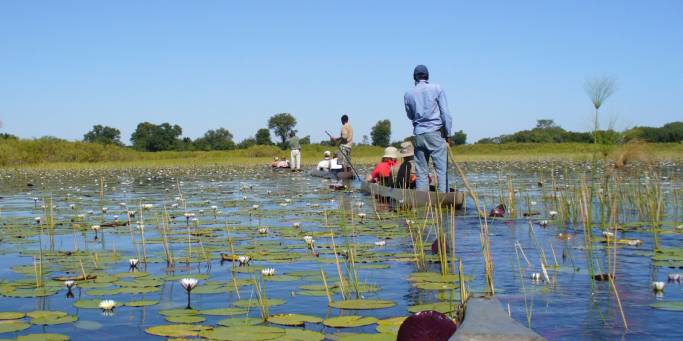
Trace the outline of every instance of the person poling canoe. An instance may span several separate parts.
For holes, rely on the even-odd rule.
[[[330,139],[333,144],[338,145],[340,150],[343,163],[344,169],[343,171],[348,172],[352,169],[351,157],[353,142],[353,129],[349,121],[349,116],[345,114],[341,116],[341,121],[342,125],[339,137],[330,136]]]
[[[431,157],[436,173],[437,188],[441,192],[446,192],[448,185],[447,173],[448,161],[448,140],[452,133],[452,119],[448,109],[445,93],[439,85],[429,83],[429,73],[427,67],[423,65],[419,65],[414,68],[413,78],[416,85],[405,93],[404,100],[407,116],[412,122],[414,129],[416,180],[416,189],[426,191],[429,187],[428,175],[429,171],[428,163]]]
[[[300,139],[296,136],[296,132],[292,130],[289,134],[288,142],[290,147],[291,165],[292,172],[301,172],[301,146],[299,140]]]

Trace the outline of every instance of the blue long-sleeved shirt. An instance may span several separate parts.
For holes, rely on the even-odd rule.
[[[448,136],[452,136],[452,118],[450,115],[445,94],[439,85],[435,84],[431,84],[421,79],[414,87],[405,93],[404,99],[407,116],[413,123],[415,135],[436,131],[444,127]]]

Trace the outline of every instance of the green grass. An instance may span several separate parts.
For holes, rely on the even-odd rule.
[[[0,140],[0,167],[7,168],[17,167],[26,168],[106,168],[202,166],[219,165],[243,165],[248,166],[269,164],[274,156],[289,157],[289,152],[281,150],[273,146],[255,146],[248,149],[227,151],[190,151],[140,152],[129,148],[88,143],[57,140]],[[628,145],[608,147],[597,145],[573,143],[559,144],[493,144],[465,145],[452,148],[457,161],[493,161],[574,160],[590,159],[594,152],[606,152],[613,156],[628,148]],[[651,158],[677,160],[683,159],[683,144],[639,144],[640,154]],[[383,148],[363,145],[355,147],[353,151],[354,162],[360,164],[371,164],[377,162],[382,154]],[[318,145],[305,145],[302,151],[304,166],[309,167],[317,164],[325,150],[334,151],[334,148]]]

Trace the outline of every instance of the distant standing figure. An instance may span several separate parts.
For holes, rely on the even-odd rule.
[[[431,157],[436,172],[437,187],[440,192],[447,192],[446,180],[447,174],[447,154],[448,144],[447,140],[452,134],[452,119],[449,113],[445,94],[439,85],[429,83],[429,75],[427,67],[421,64],[415,67],[413,77],[416,85],[404,94],[405,109],[408,117],[413,123],[415,139],[416,183],[416,189],[427,191],[429,186],[428,173],[428,162]]]
[[[342,125],[340,134],[340,138],[332,138],[333,143],[339,142],[339,146],[342,153],[342,163],[344,167],[344,171],[350,171],[352,166],[351,160],[351,156],[353,140],[353,129],[349,122],[348,115],[345,114],[341,116],[341,121]]]
[[[301,167],[301,148],[300,144],[299,139],[294,131],[290,131],[288,140],[291,151],[290,155],[292,172],[300,171]]]

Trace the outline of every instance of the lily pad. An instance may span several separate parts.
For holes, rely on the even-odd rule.
[[[17,341],[67,341],[71,338],[69,336],[61,334],[47,333],[38,333],[34,334],[30,334],[17,337]]]
[[[31,323],[35,325],[51,325],[71,323],[77,321],[78,317],[73,315],[65,315],[67,316],[62,316],[54,317],[56,316],[37,318],[32,318]]]
[[[92,331],[101,329],[104,326],[100,323],[95,321],[87,320],[80,320],[74,323],[74,327],[78,328],[79,329],[88,330]]]
[[[37,311],[33,311],[26,314],[29,317],[33,319],[46,318],[56,318],[60,317],[67,316],[67,313],[62,311],[53,311],[43,310],[39,310]]]
[[[202,310],[198,313],[200,313],[204,315],[219,316],[229,316],[245,314],[249,311],[247,309],[231,307],[227,308],[211,309],[206,310]]]
[[[187,324],[204,322],[206,318],[202,316],[196,315],[172,315],[165,317],[166,321],[173,323],[183,324]]]
[[[268,322],[276,324],[284,325],[289,326],[302,326],[306,323],[318,323],[323,322],[321,318],[315,316],[299,314],[279,314],[268,317]]]
[[[0,333],[7,333],[20,331],[29,328],[31,325],[28,323],[16,321],[8,321],[6,322],[0,322]]]
[[[329,327],[340,328],[359,327],[377,323],[378,319],[373,317],[353,316],[341,316],[329,318],[323,321],[324,325]]]
[[[173,324],[171,325],[161,325],[155,326],[145,329],[146,333],[159,336],[172,337],[194,337],[198,336],[201,331],[211,330],[211,327],[199,325],[189,324]]]
[[[376,328],[377,332],[380,333],[397,335],[400,327],[403,322],[407,317],[393,317],[395,318],[382,319],[377,322],[378,326]]]
[[[335,340],[340,341],[392,341],[396,340],[396,335],[392,334],[373,334],[351,333],[345,333],[341,335]]]
[[[286,335],[285,329],[266,326],[240,326],[238,327],[220,327],[210,330],[203,331],[199,334],[201,337],[213,340],[236,341],[255,341],[272,340]]]
[[[683,301],[662,301],[664,302],[660,302],[652,304],[650,306],[656,309],[670,311],[683,311]]]
[[[90,299],[86,300],[80,300],[74,303],[74,307],[78,308],[87,309],[99,309],[99,305],[101,301],[100,299]],[[116,302],[116,306],[120,306],[120,303]]]
[[[14,320],[22,318],[27,315],[26,314],[22,312],[0,312],[0,320]]]
[[[132,307],[141,307],[155,305],[159,303],[159,301],[155,300],[140,300],[136,301],[131,301],[124,303],[125,306]]]
[[[263,320],[259,318],[245,317],[243,318],[228,318],[218,321],[218,324],[222,326],[229,327],[240,326],[255,325],[262,324]]]
[[[422,311],[433,310],[442,313],[446,314],[447,313],[452,312],[456,309],[456,305],[449,302],[435,302],[437,303],[422,304],[408,307],[408,311],[412,313],[416,313]]]
[[[395,305],[395,303],[391,301],[385,300],[365,300],[358,299],[354,300],[350,300],[338,301],[330,303],[330,307],[341,309],[359,310],[380,309],[391,307]]]
[[[282,341],[320,341],[324,340],[324,334],[315,331],[299,329],[291,328],[286,329],[285,335],[278,338],[277,340]]]
[[[260,306],[257,300],[239,300],[234,302],[235,307],[240,307],[244,308]],[[281,299],[268,299],[264,302],[267,307],[281,305],[287,302],[286,301]]]

